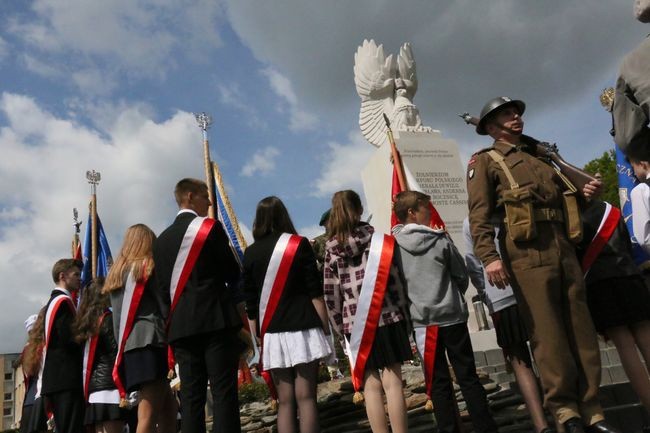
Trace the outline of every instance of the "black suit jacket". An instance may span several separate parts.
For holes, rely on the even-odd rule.
[[[209,234],[186,284],[185,288],[171,317],[168,332],[169,343],[182,338],[229,328],[237,329],[241,328],[241,320],[232,301],[231,291],[236,287],[240,273],[239,266],[229,246],[228,240],[221,223],[217,221],[214,225]],[[167,317],[171,301],[169,293],[173,267],[187,228],[196,215],[189,212],[183,212],[178,215],[172,225],[162,232],[154,243],[153,252],[157,278],[157,284],[166,305],[163,315]]]
[[[68,303],[63,303],[59,308],[55,316],[51,332],[43,370],[41,394],[46,395],[63,391],[75,391],[82,392],[82,349],[80,345],[74,342],[71,326],[74,319],[75,313]],[[52,293],[47,305],[48,309],[54,297],[65,293],[56,289]]]

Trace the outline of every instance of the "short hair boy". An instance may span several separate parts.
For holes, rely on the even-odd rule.
[[[440,432],[457,431],[453,389],[445,353],[448,356],[466,402],[476,432],[497,432],[497,426],[488,409],[485,391],[478,379],[471,343],[467,326],[468,312],[464,294],[468,286],[468,274],[462,257],[447,234],[442,230],[434,230],[428,226],[431,214],[428,195],[415,191],[404,191],[396,196],[393,208],[400,223],[392,229],[399,248],[397,253],[399,265],[404,278],[409,301],[409,310],[417,340],[432,327],[439,327],[435,355],[421,349],[422,345],[418,340],[418,347],[424,360],[423,366],[430,365],[425,359],[429,356],[435,356],[433,372],[425,372],[425,377],[433,377],[431,388],[431,397]]]

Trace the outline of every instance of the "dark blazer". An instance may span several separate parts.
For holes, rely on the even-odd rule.
[[[277,307],[276,312],[268,327],[267,332],[282,332],[303,330],[323,326],[312,303],[312,299],[323,295],[323,288],[320,281],[316,265],[316,258],[307,238],[302,238],[288,275],[284,290]],[[246,310],[250,319],[258,319],[259,300],[263,284],[272,254],[281,233],[271,233],[257,240],[246,249],[244,259],[244,278],[243,289],[247,296]]]
[[[50,336],[43,372],[41,394],[46,395],[64,391],[75,391],[82,392],[82,362],[83,354],[81,346],[74,341],[71,327],[75,314],[68,303],[63,303],[59,308],[55,317]],[[56,289],[52,293],[47,306],[48,308],[54,297],[65,293]]]
[[[186,286],[172,315],[168,331],[168,338],[170,343],[182,338],[229,328],[237,329],[241,328],[241,320],[232,301],[231,289],[236,287],[240,273],[239,266],[230,248],[227,237],[221,223],[217,221],[210,232],[187,282]],[[173,267],[187,228],[196,215],[189,212],[183,212],[178,215],[171,226],[161,233],[154,243],[153,252],[157,278],[157,285],[166,304],[163,313],[165,317],[171,302],[169,292]]]

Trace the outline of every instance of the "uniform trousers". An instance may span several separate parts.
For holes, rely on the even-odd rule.
[[[241,429],[240,425],[237,380],[237,371],[241,345],[237,335],[237,330],[228,329],[182,338],[171,343],[176,360],[179,366],[179,375],[181,383],[181,429],[183,433],[206,433],[205,417],[206,390],[209,379],[213,403],[213,433],[240,433]]]
[[[72,391],[68,390],[49,394],[45,397],[50,406],[53,414],[56,431],[58,433],[83,433],[85,430],[83,423],[85,408],[85,403],[82,391]]]
[[[432,400],[439,433],[453,433],[458,432],[459,428],[456,421],[453,389],[447,361],[448,356],[467,406],[474,427],[474,431],[478,433],[497,432],[497,426],[489,411],[485,391],[478,378],[467,324],[465,322],[458,324],[439,327],[434,365],[434,372],[432,388]]]
[[[562,423],[573,417],[581,417],[586,426],[605,419],[597,396],[601,374],[600,356],[596,333],[588,308],[583,274],[572,245],[566,237],[563,224],[537,221],[537,236],[534,240],[514,243],[506,233],[501,239],[502,245],[501,251],[506,251],[504,262],[513,280],[513,286],[523,320],[529,330],[532,349],[540,373],[544,394],[544,406]]]

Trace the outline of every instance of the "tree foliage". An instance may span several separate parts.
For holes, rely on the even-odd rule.
[[[592,160],[583,167],[585,171],[593,175],[600,173],[604,188],[603,193],[600,198],[616,206],[619,206],[618,181],[616,165],[615,150],[610,150],[605,152],[598,158]]]

